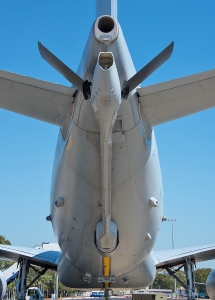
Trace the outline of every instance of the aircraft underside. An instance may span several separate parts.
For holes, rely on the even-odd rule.
[[[63,252],[58,269],[60,279],[63,284],[74,287],[102,287],[98,282],[98,276],[104,276],[103,263],[104,257],[110,257],[110,276],[116,276],[116,282],[110,285],[118,287],[125,286],[126,277],[130,287],[146,285],[154,280],[155,270],[153,259],[148,255],[151,251],[161,224],[162,212],[162,190],[160,174],[153,175],[158,166],[157,151],[153,135],[151,147],[152,151],[147,151],[144,145],[143,133],[140,124],[133,129],[121,135],[113,144],[112,171],[112,207],[111,211],[112,219],[117,225],[118,232],[116,249],[109,253],[101,253],[96,244],[96,225],[102,218],[102,211],[101,174],[99,134],[86,132],[74,126],[66,148],[61,157],[62,161],[56,171],[58,176],[54,185],[53,200],[62,197],[65,201],[63,207],[52,206],[52,223],[60,246]],[[155,208],[149,205],[149,200],[152,196],[159,200],[161,205]],[[90,285],[87,281],[85,274],[91,274]],[[76,156],[76,160],[71,159]]]

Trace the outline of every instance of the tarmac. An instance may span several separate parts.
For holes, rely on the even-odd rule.
[[[98,297],[84,297],[76,296],[78,297],[64,298],[60,298],[57,300],[61,299],[62,300],[67,300],[76,299],[80,300],[91,299],[98,299],[105,300],[105,298],[101,297],[102,298]],[[123,299],[121,300],[126,299],[124,300],[131,299],[132,297],[132,295],[127,295],[123,296],[117,296],[119,297],[113,296],[109,297],[109,299],[114,300]],[[187,297],[173,298],[171,298],[167,297],[167,300],[187,300]],[[196,298],[196,300],[202,300],[204,299]],[[209,300],[211,299],[206,299]]]

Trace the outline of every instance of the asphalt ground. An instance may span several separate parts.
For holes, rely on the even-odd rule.
[[[93,300],[93,299],[97,300],[95,299],[101,300],[105,300],[105,298],[101,297],[86,297],[76,296],[78,297],[68,298],[70,297],[66,298],[62,298],[62,300],[68,300],[75,299],[82,300],[89,299]],[[107,299],[113,300],[122,299],[122,300],[125,299],[131,299],[132,297],[131,295],[128,295],[124,296],[118,296],[120,297],[112,296]]]
[[[76,296],[78,297],[68,298],[70,297],[66,298],[62,298],[62,300],[67,300],[76,299],[81,300],[90,299],[94,300],[92,299],[98,299],[105,300],[105,298],[101,297],[102,298],[97,297],[93,298],[95,297],[86,297]],[[132,295],[127,295],[123,296],[117,296],[119,297],[113,296],[109,297],[110,300],[125,299],[125,300],[127,299],[131,299],[132,297]],[[187,297],[173,298],[169,298],[168,296],[167,300],[187,300]],[[199,298],[197,298],[195,299],[198,300],[204,300]],[[57,299],[59,300],[61,298]],[[211,299],[206,299],[209,300]]]

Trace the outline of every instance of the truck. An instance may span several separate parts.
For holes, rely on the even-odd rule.
[[[26,300],[44,300],[44,297],[41,291],[38,287],[32,287],[28,288],[26,295]]]

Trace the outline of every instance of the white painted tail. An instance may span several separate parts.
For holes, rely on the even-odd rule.
[[[97,18],[103,15],[109,15],[116,19],[117,19],[117,0],[96,0],[96,18]]]

